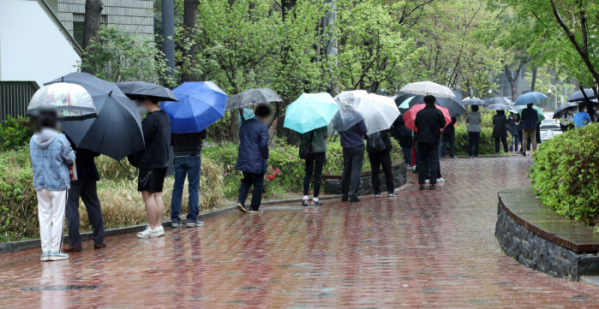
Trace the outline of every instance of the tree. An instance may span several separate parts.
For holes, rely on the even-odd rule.
[[[188,45],[183,52],[183,56],[186,61],[193,62],[196,56],[198,47],[197,44],[198,41],[196,36],[197,24],[197,17],[200,3],[199,0],[184,0],[184,13],[183,24],[185,41]],[[184,81],[193,81],[195,80],[193,72],[190,70],[183,70],[181,80]],[[183,66],[184,68],[188,66]]]
[[[509,65],[505,65],[504,67],[504,71],[510,85],[510,89],[512,94],[512,101],[515,102],[517,98],[516,86],[516,82],[519,78],[522,67],[522,63],[518,63],[518,68],[514,71]]]
[[[102,0],[86,0],[85,5],[84,29],[83,38],[83,45],[82,47],[84,51],[90,46],[92,41],[96,36],[97,32],[99,31],[102,20],[103,3]],[[95,66],[91,65],[83,68],[86,72],[93,74],[93,71],[86,71],[91,69]],[[89,62],[95,61],[95,59],[85,59]]]

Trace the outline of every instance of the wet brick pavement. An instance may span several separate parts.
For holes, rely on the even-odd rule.
[[[532,162],[528,157],[447,160],[442,165],[446,182],[436,191],[419,192],[413,182],[416,176],[410,173],[411,183],[394,199],[365,197],[359,205],[328,201],[323,207],[302,209],[265,208],[264,215],[245,215],[235,212],[207,219],[205,228],[168,230],[165,238],[141,240],[133,234],[108,238],[106,250],[93,250],[87,241],[84,252],[72,254],[70,260],[40,263],[38,249],[0,256],[0,307],[45,308],[146,308],[169,307],[196,308],[376,308],[415,307],[475,308],[486,307],[555,308],[583,308],[599,307],[599,289],[580,283],[558,279],[530,270],[501,253],[494,236],[497,208],[497,189],[506,187],[517,188],[529,186],[525,174]]]

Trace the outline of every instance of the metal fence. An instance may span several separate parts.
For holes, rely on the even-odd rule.
[[[0,122],[4,122],[9,115],[13,117],[24,116],[31,98],[35,92],[39,87],[36,82],[18,81],[0,81]]]

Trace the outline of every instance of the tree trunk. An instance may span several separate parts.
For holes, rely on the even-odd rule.
[[[188,58],[191,64],[195,64],[195,57],[197,53],[197,47],[198,41],[196,35],[197,21],[197,17],[199,4],[199,0],[184,0],[184,16],[183,23],[185,31],[185,35],[188,41],[192,44],[189,49],[190,50],[185,49],[183,50],[185,58]],[[192,72],[187,71],[182,74],[182,81],[194,81],[195,79]]]
[[[98,31],[102,22],[102,15],[103,5],[102,0],[86,0],[85,7],[84,27],[83,40],[83,50],[86,51],[91,44],[91,41],[95,38]],[[82,71],[92,74],[94,74],[95,62],[95,57],[88,57],[84,55],[83,62],[87,62],[88,65],[82,67]]]
[[[512,96],[512,101],[515,102],[517,98],[516,91],[516,82],[519,77],[522,66],[522,64],[519,64],[518,68],[515,73],[515,76],[511,75],[514,74],[507,64],[504,66],[504,70],[509,83],[510,83]]]
[[[531,90],[531,91],[535,91],[536,82],[537,78],[537,73],[538,67],[533,67],[532,70]]]

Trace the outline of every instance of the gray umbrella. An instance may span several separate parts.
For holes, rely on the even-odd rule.
[[[274,103],[279,102],[283,102],[280,96],[272,90],[268,88],[262,88],[260,89],[250,89],[238,94],[229,97],[227,101],[225,111],[228,111],[245,108],[254,105]]]
[[[477,105],[484,106],[486,105],[485,101],[475,98],[471,98],[473,99],[467,99],[462,101],[463,105]]]
[[[158,101],[173,101],[178,102],[178,100],[171,90],[162,86],[154,84],[141,81],[135,82],[127,82],[117,83],[117,85],[125,95],[133,100],[139,97],[148,97],[153,98]]]
[[[517,113],[517,111],[511,106],[507,104],[503,104],[499,103],[500,104],[494,104],[486,106],[485,109],[490,110],[501,110],[508,111],[512,113]]]
[[[71,121],[63,123],[63,131],[77,147],[106,155],[116,160],[120,160],[133,153],[145,149],[144,139],[141,124],[141,118],[137,110],[135,103],[125,96],[121,90],[114,83],[103,80],[86,73],[72,73],[47,83],[46,85],[62,82],[72,83],[82,86],[93,98],[97,111],[97,118],[80,121]]]
[[[492,97],[494,98],[485,99],[484,101],[484,105],[502,104],[513,105],[513,103],[510,99],[503,97]]]

